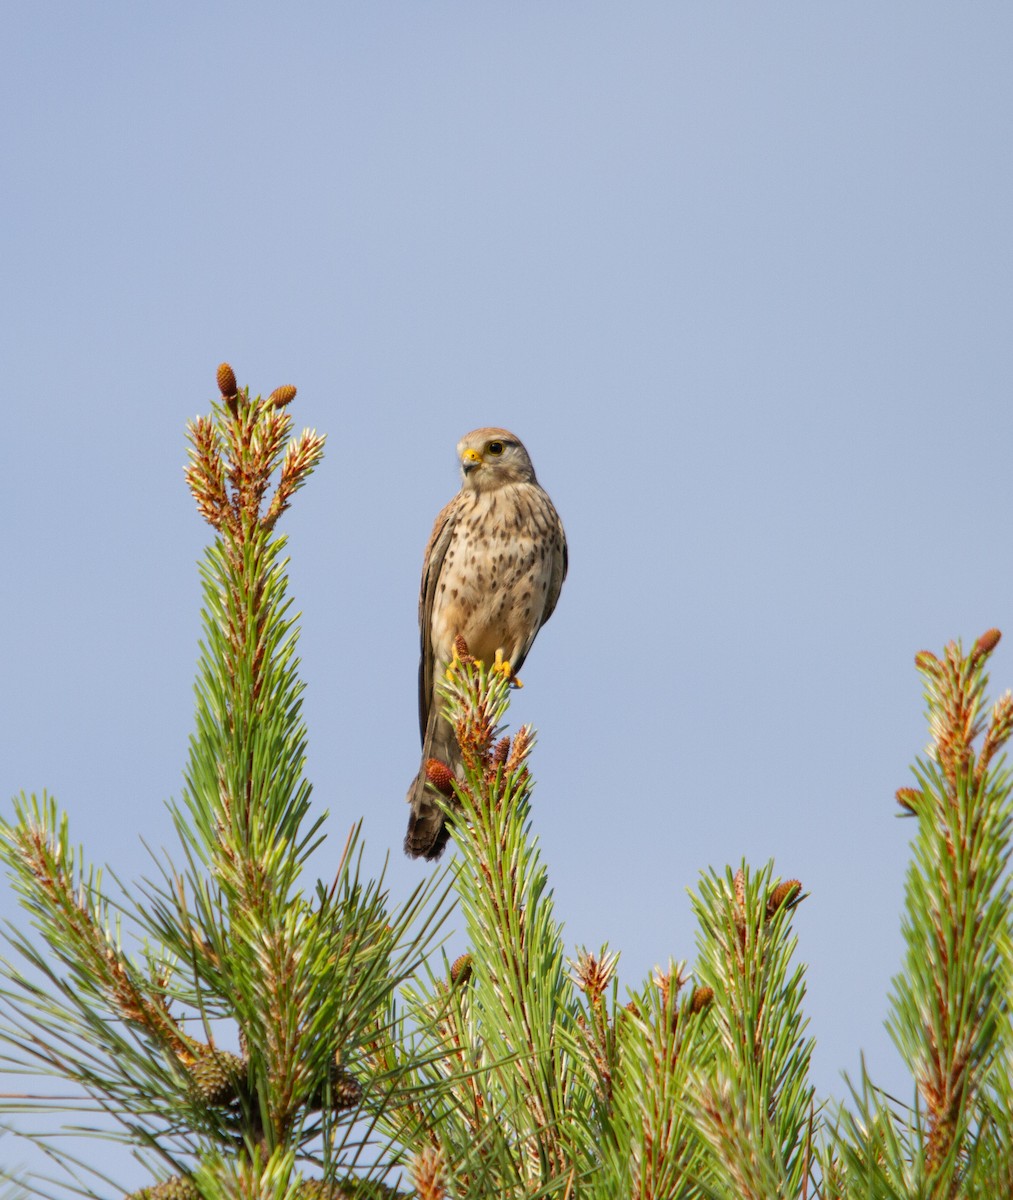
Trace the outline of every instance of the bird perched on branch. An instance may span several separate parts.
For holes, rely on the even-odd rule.
[[[491,665],[499,652],[514,674],[520,670],[538,632],[554,610],[567,569],[567,546],[561,521],[549,497],[538,483],[527,450],[515,435],[501,428],[482,428],[467,434],[456,446],[462,473],[462,489],[438,515],[425,552],[419,604],[420,641],[419,704],[422,764],[406,798],[412,809],[403,848],[410,857],[438,858],[448,838],[444,816],[427,781],[427,763],[433,759],[446,764],[455,776],[461,764],[454,729],[445,717],[435,683],[453,658],[455,637],[463,637],[471,656]]]

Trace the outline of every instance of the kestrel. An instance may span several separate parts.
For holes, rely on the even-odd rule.
[[[460,770],[460,756],[453,727],[444,716],[435,683],[452,659],[455,638],[462,635],[473,657],[492,665],[498,650],[514,672],[520,670],[538,632],[554,610],[567,569],[567,547],[562,524],[549,497],[538,483],[527,450],[513,434],[500,428],[482,428],[468,434],[457,444],[463,487],[438,515],[425,552],[419,604],[421,652],[419,672],[419,705],[422,765],[406,796],[412,810],[403,848],[412,857],[438,858],[448,838],[444,817],[426,777],[426,763],[431,757],[446,763],[455,775]]]

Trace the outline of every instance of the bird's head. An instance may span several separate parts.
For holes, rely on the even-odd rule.
[[[525,447],[515,435],[501,428],[482,428],[467,434],[457,445],[464,487],[477,491],[490,491],[510,483],[535,482],[535,473]]]

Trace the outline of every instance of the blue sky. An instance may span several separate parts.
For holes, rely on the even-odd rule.
[[[90,857],[134,878],[149,869],[143,844],[172,844],[164,800],[177,795],[192,719],[199,599],[196,562],[209,535],[183,487],[184,421],[207,408],[222,358],[256,391],[296,383],[295,421],[328,433],[328,456],[288,519],[316,802],[328,810],[334,863],[350,825],[362,816],[371,868],[391,853],[390,888],[400,898],[430,869],[402,858],[406,788],[416,768],[417,587],[423,549],[435,513],[456,489],[454,443],[472,427],[501,424],[521,435],[568,529],[571,569],[555,615],[532,652],[510,717],[539,727],[534,818],[569,943],[619,948],[624,982],[695,950],[686,890],[707,867],[770,859],[812,893],[797,915],[819,1094],[840,1094],[864,1051],[874,1079],[911,1096],[883,1027],[890,978],[900,967],[899,915],[910,827],[894,819],[893,793],[927,740],[914,652],[1010,625],[1010,390],[1013,10],[1003,4],[473,3],[76,5],[12,2],[3,7],[1,255],[8,581],[3,596],[4,788],[55,792]],[[1004,643],[992,659],[995,693],[1013,682],[1013,657]]]

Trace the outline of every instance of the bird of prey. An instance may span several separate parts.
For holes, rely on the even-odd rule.
[[[481,428],[466,435],[457,445],[462,477],[461,491],[439,512],[425,552],[419,603],[420,642],[419,705],[422,764],[406,798],[412,809],[403,848],[410,857],[438,858],[448,838],[444,816],[427,781],[426,764],[431,758],[444,762],[455,776],[461,767],[454,729],[444,716],[436,682],[453,658],[455,637],[463,637],[472,656],[490,665],[499,651],[514,673],[520,670],[539,630],[553,613],[567,569],[567,546],[561,521],[550,499],[538,483],[527,450],[516,436],[501,428]]]

